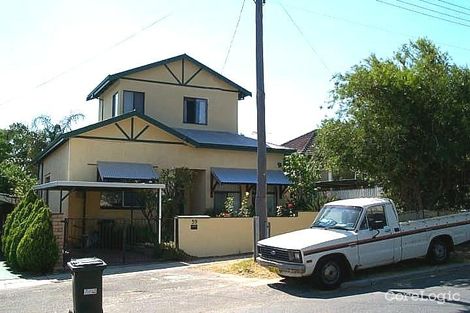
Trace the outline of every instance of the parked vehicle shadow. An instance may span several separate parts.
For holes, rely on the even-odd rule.
[[[414,294],[424,298],[432,291],[424,292],[424,296],[420,295],[420,291],[430,288],[440,287],[441,292],[447,288],[452,288],[453,292],[460,289],[464,290],[468,293],[470,289],[470,272],[461,270],[460,271],[448,272],[444,271],[434,274],[425,276],[421,275],[417,275],[403,280],[399,280],[391,278],[375,285],[364,287],[342,287],[336,290],[330,291],[324,291],[316,289],[311,279],[302,279],[298,280],[290,279],[284,279],[276,283],[268,284],[269,287],[295,297],[313,299],[335,299],[352,296],[377,292],[397,294],[410,296]],[[460,312],[470,312],[470,298],[459,297],[459,299],[444,299],[445,302],[463,306],[466,308]]]

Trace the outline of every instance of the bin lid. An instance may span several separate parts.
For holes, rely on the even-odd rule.
[[[106,267],[107,265],[104,261],[98,258],[94,257],[89,258],[73,259],[69,262],[67,263],[68,267],[72,270],[83,269],[102,268]]]

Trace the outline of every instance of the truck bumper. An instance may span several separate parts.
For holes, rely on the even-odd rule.
[[[267,268],[272,271],[282,276],[291,277],[301,277],[305,276],[306,269],[304,264],[300,264],[286,263],[269,260],[264,259],[260,257],[257,257],[256,262],[260,265]]]

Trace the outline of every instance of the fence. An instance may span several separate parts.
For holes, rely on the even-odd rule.
[[[253,218],[211,218],[208,216],[178,216],[177,219],[176,243],[178,247],[193,256],[199,257],[220,256],[240,254],[253,252]],[[272,236],[296,230],[304,229],[310,226],[316,216],[317,212],[299,212],[297,217],[272,217],[268,218],[270,225],[270,234]]]
[[[132,220],[124,219],[98,219],[76,218],[65,219],[64,230],[64,251],[67,251],[64,258],[64,262],[71,258],[89,257],[94,256],[102,258],[109,264],[130,263],[149,261],[153,259],[155,236],[159,227],[157,222],[149,222],[144,219],[136,219]],[[173,219],[164,219],[162,222],[162,239],[165,241],[173,241]]]
[[[334,190],[322,191],[322,194],[329,197],[334,197],[337,199],[346,199],[366,197],[381,197],[383,194],[383,189],[380,187],[373,187],[371,188],[352,189],[338,190]]]

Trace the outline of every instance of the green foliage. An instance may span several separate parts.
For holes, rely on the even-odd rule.
[[[8,129],[0,129],[0,192],[12,194],[21,197],[25,194],[36,181],[37,166],[32,160],[53,141],[66,131],[71,130],[71,125],[84,117],[82,114],[71,114],[56,124],[52,123],[50,117],[42,116],[35,119],[31,128],[24,124],[20,123],[11,124]]]
[[[13,243],[16,232],[23,220],[29,216],[29,213],[33,204],[37,199],[36,195],[32,191],[27,193],[27,194],[7,217],[6,223],[4,225],[2,239],[2,251],[8,262]],[[15,245],[14,251],[16,251],[16,247]]]
[[[223,214],[227,214],[229,216],[233,216],[235,215],[234,206],[234,198],[230,196],[229,196],[225,199],[224,204],[224,210]]]
[[[254,208],[253,206],[249,204],[249,200],[250,194],[249,192],[245,192],[244,196],[242,198],[240,209],[239,208],[238,215],[240,217],[250,217],[254,216]]]
[[[20,269],[30,272],[45,273],[51,271],[58,260],[58,256],[59,250],[53,233],[50,210],[46,207],[41,207],[35,218],[26,231],[19,244],[17,250],[17,260]]]
[[[183,214],[187,198],[187,194],[189,193],[193,178],[192,171],[184,166],[179,168],[163,169],[160,176],[160,182],[165,184],[164,195],[162,199],[165,215],[171,218],[179,214]]]
[[[323,194],[324,193],[319,192],[313,200],[312,202],[307,205],[306,211],[311,211],[318,212],[325,204],[329,202],[335,201],[337,200],[336,197],[332,196],[328,196]]]
[[[315,182],[319,180],[321,171],[316,160],[310,156],[299,153],[293,153],[293,154],[286,156],[283,163],[283,171],[292,183],[288,188],[291,200],[297,210],[305,210],[309,203],[311,203],[316,196]]]
[[[165,220],[173,219],[176,215],[184,213],[184,208],[190,189],[192,182],[192,171],[187,168],[183,167],[181,168],[163,169],[160,176],[160,183],[165,184],[162,197],[162,218]],[[154,232],[153,223],[158,223],[157,198],[155,191],[141,191],[140,193],[144,200],[145,207],[141,210],[148,224],[148,228],[152,230],[155,241],[158,236],[158,234]],[[172,223],[162,228],[162,239],[165,240],[172,237],[173,233],[173,225]]]
[[[167,261],[188,261],[193,259],[195,258],[191,256],[182,250],[177,248],[174,244],[175,243],[164,243],[160,244],[156,244],[155,246],[154,255],[155,258]]]
[[[347,168],[364,175],[384,187],[385,191],[400,205],[406,209],[435,209],[441,207],[462,207],[469,201],[468,190],[464,189],[461,178],[462,172],[469,168],[470,158],[470,69],[451,64],[451,58],[426,39],[420,39],[403,46],[390,58],[382,60],[372,55],[346,73],[335,76],[335,88],[332,93],[334,105],[338,105],[337,117],[324,122],[316,139],[317,159],[328,169]]]
[[[3,228],[2,245],[2,250],[8,264],[15,269],[41,273],[51,270],[58,259],[58,249],[53,232],[51,223],[49,210],[41,199],[38,199],[34,192],[31,191],[26,194],[22,200],[8,216]]]

